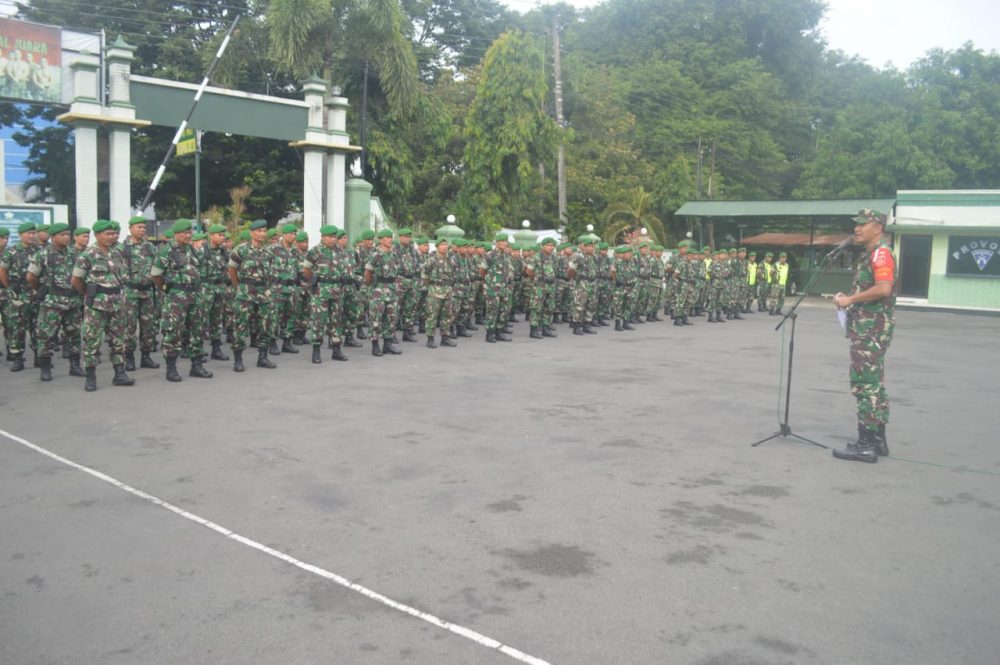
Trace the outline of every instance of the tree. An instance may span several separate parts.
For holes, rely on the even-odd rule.
[[[651,212],[653,196],[640,187],[629,192],[627,200],[621,201],[612,205],[605,211],[606,215],[604,224],[599,235],[610,243],[614,243],[622,236],[646,228],[648,237],[653,241],[659,244],[664,244],[668,242],[665,228],[661,220]]]

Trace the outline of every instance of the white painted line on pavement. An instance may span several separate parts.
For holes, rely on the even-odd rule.
[[[337,574],[303,561],[253,540],[150,494],[126,484],[106,474],[68,459],[4,430],[0,429],[0,435],[65,465],[74,468],[144,500],[168,510],[188,520],[210,529],[228,538],[363,595],[375,601],[499,652],[516,660],[531,665],[551,665],[546,661],[530,655],[473,630],[458,625],[394,600]]]

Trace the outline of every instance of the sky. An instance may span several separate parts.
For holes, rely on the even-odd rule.
[[[1000,52],[1000,0],[826,0],[828,9],[821,28],[830,48],[861,57],[874,67],[882,68],[891,61],[897,69],[904,69],[935,46],[953,51],[970,39],[978,48],[987,52],[994,50]],[[523,12],[541,4],[532,0],[501,0],[511,8]],[[598,0],[565,0],[570,4],[582,8],[598,4]]]

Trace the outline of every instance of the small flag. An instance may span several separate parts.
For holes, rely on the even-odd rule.
[[[176,152],[177,156],[181,156],[193,153],[197,150],[197,145],[196,130],[188,128],[182,133],[181,138],[177,145]]]

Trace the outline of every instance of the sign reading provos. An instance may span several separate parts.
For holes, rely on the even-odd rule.
[[[60,103],[61,91],[61,62],[61,32],[58,28],[4,18],[0,18],[0,98],[40,102]]]
[[[946,272],[951,275],[962,275],[1000,277],[1000,237],[966,236],[949,236],[949,248]]]

